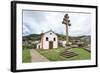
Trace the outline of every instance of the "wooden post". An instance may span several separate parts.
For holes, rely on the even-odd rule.
[[[68,25],[66,25],[66,46],[69,42],[68,31]]]
[[[70,44],[69,43],[69,39],[68,30],[68,26],[71,26],[68,14],[65,14],[63,20],[62,24],[65,24],[66,28],[66,45]]]

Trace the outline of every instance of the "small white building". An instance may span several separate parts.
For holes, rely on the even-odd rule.
[[[66,45],[66,41],[59,40],[59,42],[64,48]]]
[[[38,44],[37,45],[38,50],[39,48],[42,49],[49,49],[58,48],[58,37],[56,33],[51,30],[47,32],[41,34],[41,38]]]

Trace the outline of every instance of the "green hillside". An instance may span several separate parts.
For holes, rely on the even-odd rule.
[[[78,37],[74,36],[76,37],[72,36],[74,37],[70,36],[69,37],[69,41],[76,40],[80,40],[81,41],[90,43],[91,41],[91,37],[89,36],[76,36]],[[30,40],[35,41],[40,39],[40,34],[30,34],[32,35],[23,36],[23,41],[26,40]],[[61,34],[56,35],[58,36],[58,40],[62,40],[62,41],[66,40],[66,36]]]

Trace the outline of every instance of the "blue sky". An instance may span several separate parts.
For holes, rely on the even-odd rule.
[[[71,23],[71,26],[69,28],[69,35],[72,36],[77,36],[86,35],[90,35],[91,33],[91,14],[77,13],[60,12],[54,12],[38,11],[30,11],[24,10],[23,13],[23,36],[31,34],[41,34],[42,32],[46,32],[50,30],[52,30],[56,33],[60,34],[64,34],[65,36],[65,25],[63,24],[62,23],[63,18],[65,14],[69,14],[69,18]]]

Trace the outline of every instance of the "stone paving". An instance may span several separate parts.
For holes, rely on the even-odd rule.
[[[31,62],[45,62],[50,61],[48,59],[43,56],[34,49],[30,49],[31,58]]]

